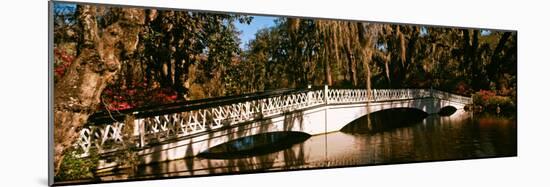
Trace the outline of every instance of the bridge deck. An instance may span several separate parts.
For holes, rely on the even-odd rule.
[[[123,144],[129,144],[141,149],[161,144],[219,130],[245,123],[271,118],[278,115],[310,108],[337,104],[344,105],[367,103],[377,103],[400,100],[414,100],[426,98],[435,98],[463,105],[471,103],[470,98],[440,91],[428,89],[388,89],[368,91],[364,89],[329,89],[325,86],[325,89],[292,90],[282,90],[274,92],[268,92],[257,94],[250,94],[237,97],[224,97],[220,98],[165,105],[158,107],[145,107],[138,110],[123,111],[116,115],[96,114],[92,123],[80,131],[80,137],[76,145],[84,151],[83,156],[87,156],[91,149],[97,149],[99,153],[107,153],[116,151]],[[126,114],[133,116],[132,121],[124,123]]]

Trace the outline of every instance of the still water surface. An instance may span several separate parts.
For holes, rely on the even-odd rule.
[[[127,178],[133,179],[140,178],[150,178],[234,173],[311,168],[336,167],[362,165],[369,165],[429,161],[492,157],[513,156],[517,155],[517,128],[515,120],[508,117],[486,116],[474,115],[468,112],[458,111],[450,116],[431,115],[414,123],[400,127],[375,129],[367,132],[359,130],[355,131],[336,132],[308,137],[299,137],[300,141],[287,146],[273,146],[285,148],[281,150],[272,150],[260,155],[245,155],[245,158],[232,157],[224,158],[203,158],[197,157],[138,167],[131,175],[126,172],[104,176],[103,180]],[[365,120],[359,120],[351,124],[360,127],[367,125]]]

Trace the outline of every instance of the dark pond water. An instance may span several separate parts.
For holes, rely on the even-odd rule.
[[[508,117],[477,115],[459,110],[449,116],[432,115],[428,116],[420,114],[421,118],[415,117],[419,115],[405,111],[393,111],[396,113],[383,113],[370,119],[370,127],[367,118],[359,119],[340,131],[322,135],[310,136],[299,134],[283,134],[265,135],[233,142],[210,150],[211,155],[138,167],[131,175],[116,175],[104,176],[104,179],[129,178],[148,178],[218,174],[310,168],[316,168],[415,162],[493,157],[512,156],[517,155],[517,128],[515,119]],[[227,157],[222,156],[224,151],[228,151]],[[406,118],[411,120],[396,120]]]

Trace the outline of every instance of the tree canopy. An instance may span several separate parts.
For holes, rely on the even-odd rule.
[[[408,87],[430,87],[463,94],[468,94],[481,89],[498,91],[505,95],[515,94],[517,33],[511,32],[410,25],[315,19],[277,18],[275,26],[258,30],[253,40],[249,42],[246,50],[239,48],[239,33],[234,22],[250,23],[254,17],[243,15],[148,9],[145,22],[139,32],[137,50],[133,55],[124,57],[121,69],[114,82],[105,89],[101,97],[105,104],[100,108],[125,109],[147,105],[246,93],[281,88],[300,88],[309,85],[324,85],[343,87],[399,88]],[[56,82],[64,74],[68,66],[78,55],[78,25],[74,15],[80,13],[66,7],[58,9],[55,25],[56,63]]]

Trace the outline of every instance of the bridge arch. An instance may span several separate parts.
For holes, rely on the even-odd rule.
[[[398,108],[404,108],[422,112],[428,114],[437,114],[440,110],[441,106],[445,104],[441,102],[442,100],[435,98],[427,97],[411,100],[396,100],[376,102],[369,103],[365,103],[350,105],[332,105],[328,106],[327,119],[327,131],[330,132],[334,131],[338,131],[355,120],[365,116],[370,113],[372,114],[381,111]]]
[[[341,132],[358,133],[365,133],[378,132],[394,128],[405,126],[416,123],[421,121],[428,116],[428,113],[420,109],[416,108],[395,108],[385,109],[370,113],[360,117],[345,125],[340,129]]]
[[[455,113],[458,109],[457,107],[456,109],[456,107],[452,105],[448,105],[443,107],[439,110],[438,114],[442,116],[449,116]]]
[[[261,133],[259,134],[253,135],[240,138],[217,145],[199,153],[197,156],[205,158],[222,159],[244,158],[247,157],[267,154],[286,149],[293,146],[294,144],[302,142],[310,138],[312,136],[304,132],[292,131],[278,131],[276,132]]]

